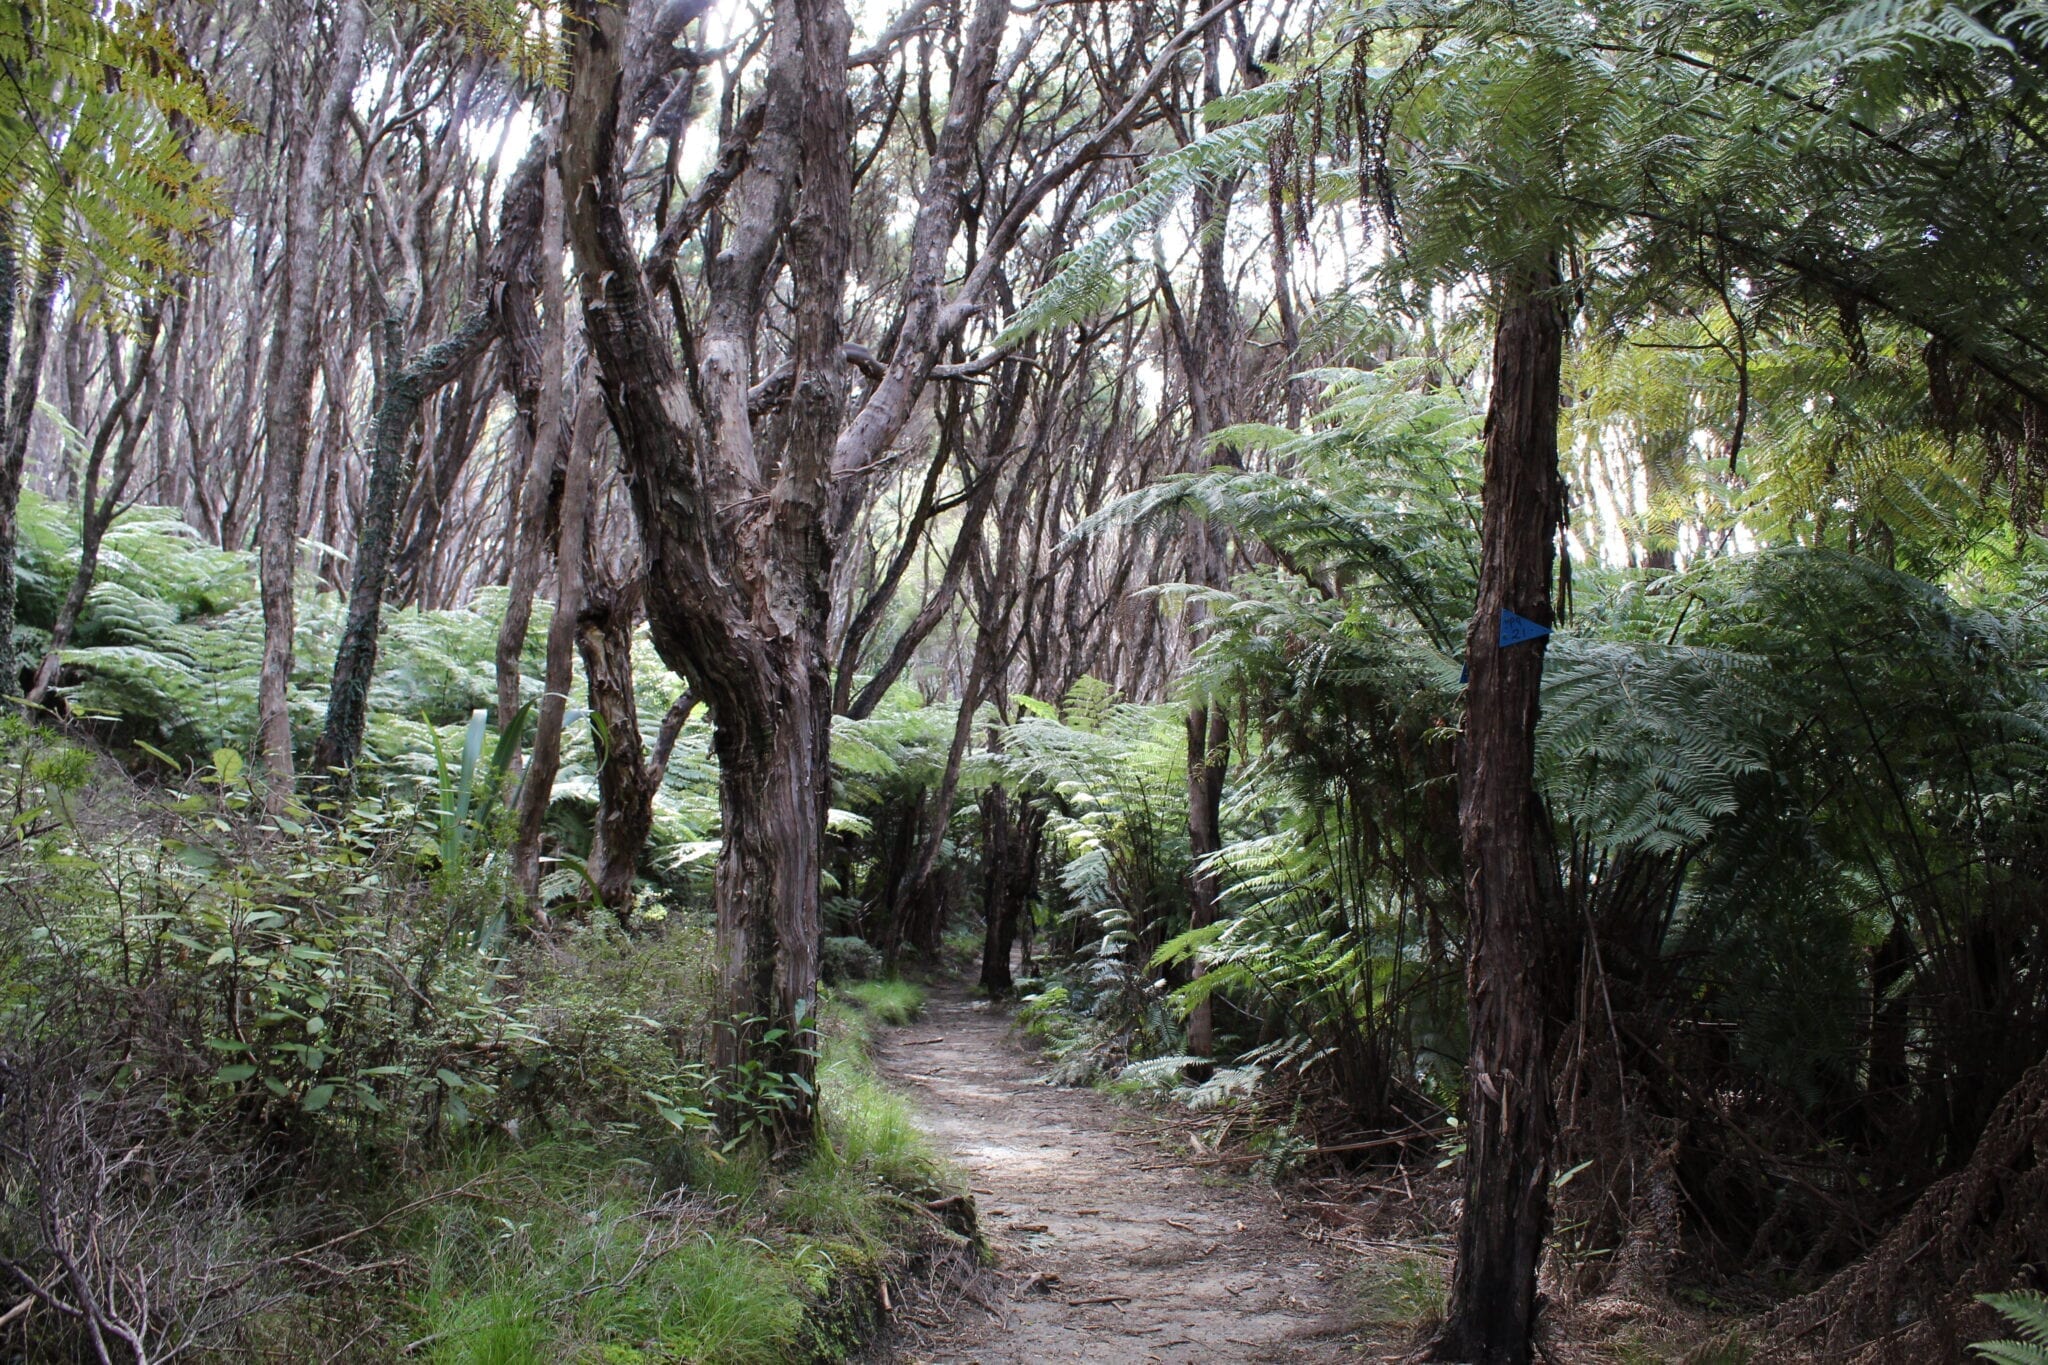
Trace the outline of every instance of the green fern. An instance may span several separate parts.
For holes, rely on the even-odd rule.
[[[2048,1297],[2034,1291],[2019,1291],[2010,1293],[1979,1295],[1979,1299],[2002,1314],[2020,1332],[2020,1339],[1975,1343],[1972,1348],[1977,1354],[2000,1365],[2048,1365]]]
[[[107,288],[154,293],[186,265],[185,246],[220,218],[227,206],[218,186],[192,158],[186,140],[192,130],[233,131],[245,127],[230,104],[214,92],[160,17],[142,7],[77,0],[24,0],[0,26],[0,67],[9,73],[9,97],[0,119],[0,233],[28,273],[44,263],[91,259]]]
[[[1284,130],[1285,115],[1271,113],[1212,129],[1182,146],[1149,157],[1128,189],[1109,197],[1096,207],[1097,222],[1091,239],[1061,258],[1052,277],[1026,300],[995,343],[1009,346],[1048,329],[1085,322],[1116,307],[1126,297],[1141,265],[1133,249],[1141,238],[1156,229],[1202,184],[1262,162],[1269,148]]]

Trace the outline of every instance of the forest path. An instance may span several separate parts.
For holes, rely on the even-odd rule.
[[[997,1263],[997,1284],[982,1303],[974,1296],[939,1305],[953,1319],[900,1340],[896,1360],[940,1365],[1022,1365],[1069,1360],[1148,1362],[1327,1362],[1354,1359],[1346,1262],[1307,1241],[1285,1218],[1273,1193],[1241,1177],[1180,1165],[1142,1138],[1151,1118],[1089,1090],[1046,1086],[1040,1062],[1018,1043],[1007,1017],[952,990],[934,993],[918,1023],[885,1031],[875,1050],[882,1074],[912,1102],[939,1151],[968,1174]]]

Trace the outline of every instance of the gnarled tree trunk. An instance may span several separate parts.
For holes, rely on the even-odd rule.
[[[1538,1266],[1547,1231],[1553,1113],[1547,1062],[1545,970],[1556,872],[1546,822],[1534,785],[1534,753],[1545,638],[1499,645],[1503,610],[1547,626],[1551,623],[1550,576],[1563,495],[1556,450],[1564,321],[1555,260],[1543,260],[1502,278],[1485,441],[1478,604],[1468,634],[1465,726],[1459,753],[1460,824],[1468,915],[1467,966],[1470,1043],[1463,1131],[1467,1137],[1465,1193],[1446,1322],[1432,1349],[1433,1358],[1482,1365],[1524,1365],[1531,1357]]]
[[[614,5],[579,4],[561,155],[570,222],[592,346],[646,548],[650,623],[656,647],[711,707],[719,762],[723,844],[715,877],[722,1001],[714,1062],[734,1079],[750,1061],[792,1079],[800,1098],[768,1115],[776,1147],[805,1148],[812,1137],[821,848],[829,790],[830,690],[825,657],[828,485],[847,392],[839,315],[849,243],[851,172],[846,64],[850,23],[842,5],[824,0],[783,0],[775,6],[761,129],[735,178],[733,221],[723,249],[706,267],[711,306],[691,374],[675,362],[672,340],[654,321],[655,296],[619,208],[637,74],[627,70],[628,12]],[[751,360],[773,263],[786,250],[792,305],[788,399],[758,432],[748,402]],[[720,1124],[734,1133],[754,1117],[738,1096],[724,1103]]]

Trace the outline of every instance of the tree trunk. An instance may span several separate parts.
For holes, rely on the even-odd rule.
[[[538,894],[538,863],[541,832],[558,770],[566,705],[572,685],[577,616],[582,603],[592,447],[598,439],[600,414],[597,404],[587,395],[578,409],[568,451],[557,550],[557,598],[548,636],[545,687],[535,717],[532,747],[520,789],[517,826],[511,853],[515,882],[529,902]]]
[[[163,387],[156,345],[162,318],[161,305],[153,305],[144,317],[134,365],[98,431],[86,463],[80,500],[81,530],[79,565],[52,627],[48,648],[27,694],[30,705],[40,705],[56,679],[61,651],[67,646],[93,586],[103,538],[119,511],[133,473],[136,450],[154,415]],[[189,310],[182,302],[177,309],[166,347],[166,364],[175,357]],[[102,475],[110,444],[114,457],[102,492]],[[131,414],[138,392],[142,395],[140,406]]]
[[[11,205],[0,204],[0,424],[7,421],[5,403],[13,356],[13,337],[18,279],[18,261],[14,239],[14,217]]]
[[[19,532],[19,500],[30,431],[34,421],[42,365],[48,345],[53,304],[62,280],[60,259],[56,252],[45,252],[31,290],[20,353],[13,366],[13,385],[0,416],[0,697],[16,697],[22,682],[13,641],[17,608],[16,556]],[[12,310],[13,258],[10,250],[5,266],[9,314]]]
[[[777,690],[788,720],[753,736],[726,725],[716,707],[714,741],[720,765],[722,847],[716,870],[721,998],[714,1059],[722,1072],[736,1077],[750,1060],[794,1083],[815,1084],[815,1016],[820,928],[819,896],[824,824],[831,783],[829,764],[830,691],[823,644],[821,602],[814,631],[790,644],[791,660]],[[808,1147],[814,1136],[810,1097],[807,1093],[785,1110],[768,1115],[771,1141],[778,1147]],[[728,1131],[742,1131],[749,1117],[729,1098],[719,1118]],[[763,1035],[777,1026],[790,1031],[772,1043]]]
[[[1229,754],[1229,720],[1221,705],[1213,701],[1190,708],[1186,719],[1187,737],[1190,855],[1190,929],[1200,929],[1215,923],[1222,880],[1210,861],[1221,850],[1220,811]],[[1213,1050],[1213,1012],[1206,996],[1195,1005],[1188,1017],[1188,1051],[1193,1055],[1207,1057]]]
[[[543,264],[536,282],[544,310],[536,327],[531,298],[532,286],[515,274],[507,279],[508,302],[504,324],[506,373],[516,401],[515,441],[525,447],[525,459],[513,462],[524,478],[517,494],[506,608],[496,641],[495,662],[499,727],[509,726],[521,703],[522,659],[540,573],[548,519],[562,447],[562,417],[554,408],[564,389],[569,322],[561,279],[561,244],[555,215],[562,211],[560,178],[552,172],[544,177],[548,186],[541,230]]]
[[[984,940],[979,983],[991,998],[1007,997],[1014,985],[1009,962],[1009,936],[1004,930],[1011,902],[1005,880],[1012,858],[1010,847],[1012,832],[1006,793],[1000,783],[993,783],[984,791],[981,803],[982,833]]]
[[[545,547],[549,506],[552,502],[561,442],[558,431],[542,431],[560,426],[557,414],[532,414],[533,429],[526,428],[527,414],[515,415],[515,444],[524,447],[524,459],[515,458],[513,468],[524,472],[517,495],[511,542],[505,613],[499,626],[494,657],[498,725],[504,728],[521,705],[524,654]]]
[[[600,903],[627,924],[639,860],[651,829],[653,799],[661,781],[661,771],[648,761],[640,729],[634,692],[632,645],[638,602],[638,589],[592,584],[577,619],[577,645],[584,664],[589,709],[598,733],[600,795],[593,842],[587,868]]]
[[[389,378],[375,405],[367,486],[359,525],[347,614],[335,658],[324,728],[313,753],[312,768],[318,774],[340,774],[352,769],[360,752],[367,716],[367,695],[374,676],[382,605],[389,574],[397,502],[412,469],[407,455],[410,435],[422,403],[487,344],[488,316],[471,316],[454,335],[412,358]],[[395,320],[386,319],[397,344]]]
[[[266,808],[279,811],[291,797],[294,766],[289,694],[295,659],[296,605],[293,594],[297,557],[301,483],[309,434],[311,394],[317,356],[314,344],[324,246],[320,226],[331,191],[338,128],[350,102],[364,50],[368,19],[363,0],[341,0],[335,44],[323,59],[329,79],[306,139],[303,159],[290,190],[282,294],[266,374],[266,431],[262,494],[263,517],[258,536],[259,574],[265,643],[258,695],[258,752],[268,780]]]
[[[934,958],[943,936],[944,899],[935,881],[937,865],[951,821],[952,807],[966,755],[970,747],[975,715],[987,687],[992,649],[978,644],[974,664],[960,698],[954,733],[938,786],[919,810],[925,819],[918,833],[915,856],[904,867],[902,880],[894,894],[895,915],[888,960],[893,969],[898,949],[906,940],[926,959]]]
[[[577,4],[562,152],[565,195],[591,341],[647,554],[649,623],[656,647],[710,708],[719,767],[723,842],[715,878],[721,994],[714,1062],[726,1083],[718,1123],[731,1136],[763,1135],[778,1152],[807,1149],[813,1140],[820,874],[829,788],[830,691],[825,652],[831,546],[828,517],[834,455],[847,397],[840,315],[850,243],[851,166],[846,64],[850,19],[835,0],[781,0],[774,8],[761,128],[731,189],[729,232],[704,268],[708,304],[691,371],[676,362],[674,334],[653,319],[657,298],[621,213],[624,151],[631,145],[631,81],[625,63],[629,15],[618,5]],[[748,398],[757,335],[776,262],[788,268],[789,399],[757,431]],[[787,1101],[763,1105],[753,1077],[779,1075]]]
[[[508,274],[524,270],[536,235],[546,233],[554,249],[542,248],[543,258],[553,261],[557,304],[560,299],[559,190],[545,168],[545,142],[538,142],[508,184],[501,214],[499,236],[483,297],[449,336],[421,350],[387,376],[374,405],[368,478],[358,530],[347,616],[337,649],[324,728],[312,758],[316,773],[349,771],[359,757],[367,716],[367,694],[374,677],[382,607],[390,578],[400,501],[413,473],[409,452],[412,433],[424,403],[486,351],[497,334],[499,300]],[[402,317],[395,313],[384,321],[391,355],[396,358],[403,343]],[[499,725],[509,724],[509,712],[501,707]]]
[[[1221,462],[1238,464],[1236,451],[1211,452],[1210,437],[1229,423],[1238,404],[1244,340],[1224,247],[1239,177],[1234,176],[1197,189],[1193,205],[1202,230],[1198,245],[1199,293],[1192,334],[1162,273],[1162,287],[1188,387],[1192,421],[1187,466],[1191,472]],[[1208,862],[1221,848],[1220,809],[1228,762],[1229,720],[1218,698],[1200,697],[1193,700],[1186,719],[1188,806],[1187,825],[1191,858],[1188,887],[1190,929],[1205,927],[1216,920],[1221,878]],[[1188,582],[1219,589],[1229,580],[1226,547],[1205,520],[1189,527]],[[1213,1010],[1205,997],[1188,1016],[1188,1052],[1205,1058],[1213,1051]],[[1204,32],[1204,98],[1211,102],[1223,96],[1219,64],[1223,36],[1217,28]],[[1189,640],[1196,640],[1209,615],[1201,602],[1192,602],[1185,617]],[[1258,69],[1240,61],[1245,71]]]
[[[1509,610],[1547,627],[1551,623],[1550,577],[1562,499],[1556,444],[1564,322],[1554,259],[1516,270],[1502,281],[1485,440],[1479,597],[1468,635],[1465,727],[1459,754],[1460,825],[1468,918],[1467,970],[1470,1047],[1464,1115],[1466,1183],[1447,1319],[1431,1350],[1434,1358],[1483,1365],[1524,1365],[1531,1357],[1538,1266],[1547,1231],[1553,1114],[1547,1063],[1545,966],[1548,923],[1556,899],[1554,858],[1534,781],[1534,748],[1546,638],[1500,647],[1501,613]]]
[[[980,984],[992,999],[1011,994],[1015,986],[1010,961],[1020,931],[1034,899],[1045,812],[1026,795],[1021,795],[1013,807],[1001,784],[992,784],[983,795],[983,897],[985,928]]]

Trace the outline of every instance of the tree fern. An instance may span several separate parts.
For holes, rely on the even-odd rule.
[[[160,17],[137,6],[80,0],[25,0],[0,25],[0,66],[10,74],[10,97],[0,115],[0,228],[28,269],[44,261],[92,260],[104,280],[117,288],[153,291],[186,265],[182,247],[226,210],[218,187],[192,158],[185,141],[192,129],[231,130],[242,127],[237,112],[213,90]]]
[[[998,339],[997,345],[1010,345],[1050,328],[1084,322],[1112,309],[1126,297],[1139,264],[1132,249],[1141,237],[1159,227],[1192,193],[1198,184],[1237,172],[1260,161],[1284,125],[1283,115],[1268,114],[1214,128],[1181,146],[1146,158],[1132,185],[1097,205],[1093,234],[1084,244],[1062,257],[1053,276],[1024,302]]]

